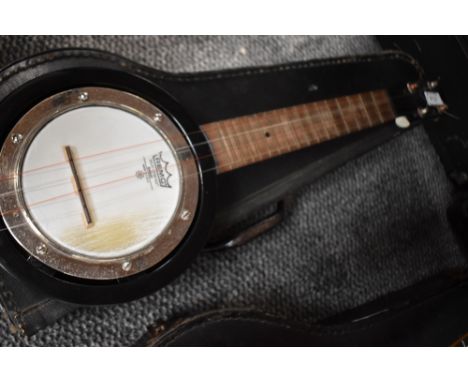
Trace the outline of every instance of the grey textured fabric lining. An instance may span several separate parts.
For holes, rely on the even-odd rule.
[[[368,37],[354,37],[334,36],[322,37],[300,36],[289,37],[259,36],[255,37],[241,36],[146,36],[139,37],[125,36],[30,36],[0,37],[0,65],[4,65],[19,58],[52,49],[68,47],[82,47],[100,49],[119,54],[138,62],[159,69],[172,72],[191,72],[260,65],[277,64],[315,58],[331,57],[344,55],[377,52],[379,48],[375,40]]]
[[[346,165],[307,187],[300,193],[291,215],[281,226],[241,248],[223,252],[200,255],[186,272],[165,288],[141,300],[115,306],[86,308],[76,311],[29,339],[8,333],[7,322],[0,318],[0,345],[129,345],[142,335],[146,327],[156,321],[193,314],[209,309],[225,307],[253,307],[294,320],[310,323],[334,313],[356,306],[388,292],[402,288],[445,269],[466,265],[466,259],[462,256],[448,227],[446,212],[451,196],[451,190],[439,161],[423,129],[418,128]],[[147,65],[167,71],[196,71],[289,62],[306,59],[374,52],[380,49],[372,37],[111,37],[70,36],[44,37],[0,37],[0,64],[52,48],[78,46],[98,48],[117,53]]]

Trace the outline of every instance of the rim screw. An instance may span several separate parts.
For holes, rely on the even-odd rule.
[[[35,249],[36,254],[42,256],[46,254],[48,250],[46,245],[43,243],[41,243],[37,245]]]
[[[190,211],[186,210],[184,210],[181,214],[181,219],[186,221],[187,220],[189,219],[191,215]]]
[[[125,261],[122,265],[122,269],[125,271],[130,271],[132,267],[132,263],[129,261]]]
[[[18,144],[22,141],[23,137],[21,133],[20,135],[19,133],[17,134],[13,134],[11,138],[11,139],[13,143],[14,144]]]
[[[78,95],[78,99],[82,102],[84,102],[88,100],[89,96],[87,92],[80,92],[79,97]]]
[[[154,121],[156,122],[160,122],[162,119],[162,114],[160,112],[156,112],[158,113],[155,113],[154,117]]]

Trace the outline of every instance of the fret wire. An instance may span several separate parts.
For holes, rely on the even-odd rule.
[[[318,114],[312,104],[311,104],[306,107],[307,111],[307,116],[311,117],[312,121],[308,124],[308,128],[312,135],[314,144],[320,143],[324,138],[324,133],[327,128],[322,115],[320,112]]]
[[[324,103],[327,108],[327,112],[326,114],[329,120],[335,122],[331,125],[334,126],[337,133],[337,137],[347,133],[349,130],[346,120],[340,115],[336,115],[332,106],[332,105],[329,103],[333,101],[326,100]]]
[[[304,121],[305,127],[305,129],[312,143],[310,144],[316,144],[321,141],[318,133],[321,127],[319,124],[317,129],[311,121],[313,121],[313,114],[310,113],[310,110],[309,105],[303,105],[304,117],[308,119]]]
[[[367,94],[360,94],[360,98],[361,104],[363,108],[368,122],[368,126],[370,126],[374,125],[374,119],[372,114],[373,114],[372,110],[371,110],[369,102],[371,102],[370,98]]]
[[[353,111],[355,112],[349,113],[352,119],[355,124],[355,130],[353,131],[358,131],[362,130],[365,126],[362,122],[361,118],[357,118],[360,117],[360,112],[359,105],[356,99],[355,95],[351,96],[346,96],[345,98],[352,107],[353,105]]]
[[[251,118],[244,118],[245,123],[241,124],[247,128],[248,129],[244,129],[246,136],[247,134],[247,140],[249,148],[250,146],[251,152],[251,156],[254,162],[256,159],[257,151],[254,146],[250,135],[251,133],[250,129],[248,128],[247,121]]]
[[[306,142],[305,144],[308,146],[312,144],[311,136],[310,136],[306,123],[305,118],[307,118],[305,107],[302,103],[301,105],[297,105],[297,109],[299,117],[301,120],[300,124],[303,137],[305,138]]]
[[[323,133],[323,137],[324,141],[328,136],[331,140],[332,139],[342,134],[341,128],[344,128],[344,122],[339,113],[338,109],[328,101],[325,101],[317,105],[316,109],[317,111],[318,119],[320,119]]]
[[[333,139],[340,135],[339,130],[335,117],[326,106],[325,104],[317,105],[318,114],[317,114],[324,132],[324,140],[329,139]]]
[[[227,137],[233,150],[232,151],[235,157],[236,156],[241,157],[240,153],[238,150],[240,149],[236,142],[236,136],[239,134],[228,134]],[[228,125],[230,121],[231,120],[227,120],[224,124],[224,125],[228,132],[229,131],[231,130]]]
[[[261,139],[259,141],[259,145],[258,149],[261,150],[265,148],[264,146],[261,146],[261,142],[265,142],[266,148],[263,155],[264,155],[265,159],[272,157],[274,155],[271,150],[272,145],[271,144],[271,134],[268,138],[267,136],[267,132],[269,135],[269,131],[273,128],[269,123],[268,125],[268,120],[265,120],[265,113],[260,113],[257,120],[257,125],[261,125],[259,129],[261,134],[260,135]]]
[[[291,151],[288,144],[288,140],[285,137],[287,133],[286,132],[288,129],[289,125],[289,121],[287,120],[283,120],[283,115],[281,111],[279,110],[274,110],[272,114],[272,116],[275,120],[279,120],[281,122],[285,122],[285,124],[281,126],[281,129],[278,129],[277,135],[276,135],[278,143],[278,151],[281,153]]]
[[[247,148],[248,147],[245,141],[248,140],[248,132],[244,132],[242,129],[241,125],[237,122],[236,123],[236,119],[232,119],[234,120],[231,120],[231,128],[236,134],[234,137],[234,141],[237,142],[236,146],[240,156],[241,160],[246,161],[246,164],[247,163],[251,162],[253,158],[249,159]]]
[[[367,113],[365,105],[362,98],[361,94],[359,94],[355,96],[356,104],[358,112],[358,117],[361,124],[361,126],[360,130],[362,130],[371,126],[370,118],[369,117]]]
[[[329,136],[334,138],[342,135],[342,129],[345,129],[344,122],[339,115],[339,111],[331,107],[330,102],[324,102],[318,105],[318,110],[319,118],[321,118],[323,128],[328,132]]]
[[[352,132],[360,131],[362,127],[361,121],[357,117],[358,112],[359,114],[359,106],[356,101],[355,96],[346,96],[344,97],[343,97],[346,101],[351,107],[353,111],[348,111],[349,117],[353,123],[353,127]]]
[[[374,123],[371,117],[371,115],[369,111],[369,107],[368,103],[365,98],[365,93],[362,93],[358,95],[358,103],[362,118],[365,123],[366,128],[372,126]]]
[[[325,117],[316,106],[318,106],[313,103],[308,106],[309,115],[316,116],[316,120],[315,123],[311,123],[312,130],[316,132],[317,140],[319,143],[326,139],[326,136],[329,136],[328,127],[329,122],[330,124],[330,119],[327,120]]]
[[[232,151],[230,142],[226,137],[223,130],[225,130],[224,127],[224,123],[220,123],[220,126],[219,131],[222,137],[223,141],[226,146],[228,156],[230,157],[231,161],[233,161],[234,156]]]
[[[366,117],[368,122],[368,126],[372,126],[372,122],[369,114],[367,110],[366,102],[364,100],[362,93],[359,95],[360,102],[365,112]]]
[[[261,137],[262,135],[261,130],[259,133],[259,130],[254,123],[253,118],[247,117],[246,119],[245,117],[246,124],[249,129],[250,130],[252,135],[251,134],[252,139],[251,140],[252,146],[254,149],[254,159],[255,161],[264,159],[261,150],[257,150],[253,142],[256,142],[257,140],[256,136]]]
[[[346,121],[341,118],[338,111],[331,108],[332,107],[327,107],[327,111],[326,114],[328,117],[328,122],[332,129],[334,129],[335,133],[335,137],[339,137],[347,133]]]
[[[363,124],[361,119],[359,105],[357,101],[355,96],[352,97],[352,99],[348,96],[345,98],[348,99],[348,102],[353,105],[355,109],[353,113],[350,113],[352,118],[355,125],[356,126],[354,131],[358,131],[362,130],[365,126]]]
[[[227,120],[224,122],[226,137],[228,138],[228,142],[230,142],[230,146],[232,149],[232,153],[234,158],[242,158],[242,156],[239,151],[240,150],[240,146],[237,140],[239,135],[232,126],[233,122],[232,120]]]
[[[258,155],[258,151],[255,146],[253,142],[255,141],[255,136],[257,132],[255,127],[252,128],[251,118],[247,117],[242,117],[241,121],[244,126],[245,136],[246,136],[245,140],[246,140],[252,154],[251,156],[253,161],[255,162],[261,159]]]
[[[294,128],[294,131],[297,137],[297,144],[300,146],[297,148],[301,148],[303,144],[309,144],[309,139],[303,125],[303,121],[300,119],[302,118],[301,114],[300,105],[296,105],[298,106],[293,106],[291,109],[291,114],[296,116],[301,122],[298,126]],[[308,143],[303,143],[306,141]],[[292,124],[295,125],[297,124]]]
[[[292,145],[294,142],[293,131],[290,126],[289,124],[285,126],[284,130],[285,134],[285,138],[286,146],[287,151],[293,151],[294,147]],[[277,114],[278,114],[278,112],[274,113]]]
[[[271,144],[269,145],[273,147],[273,148],[271,156],[272,155],[280,155],[281,153],[281,141],[279,136],[278,129],[273,129],[269,129],[265,131],[265,133],[266,142]],[[264,117],[267,121],[266,125],[273,125],[276,123],[280,123],[284,122],[280,120],[279,121],[275,119],[273,113],[269,112],[271,113],[264,113]],[[266,135],[268,132],[268,138]]]
[[[294,151],[298,149],[297,144],[297,140],[295,137],[295,131],[293,125],[291,125],[288,121],[288,123],[285,129],[286,136],[287,142],[288,140],[287,146],[289,151]]]
[[[295,123],[289,126],[291,126],[291,130],[293,134],[293,143],[295,143],[297,149],[301,148],[302,146],[301,142],[304,140],[300,138],[302,134],[298,134],[298,127],[300,133],[303,133],[303,129],[300,129],[298,126],[297,128]],[[299,114],[297,106],[293,106],[292,108],[291,106],[291,115],[292,115],[298,118]]]
[[[338,116],[343,122],[343,124],[345,128],[345,133],[349,134],[353,131],[352,127],[350,127],[348,118],[345,118],[344,113],[340,104],[345,102],[348,104],[344,106],[346,107],[350,104],[347,99],[348,98],[342,97],[339,98],[335,98],[334,101],[335,104],[338,112]]]
[[[312,114],[309,106],[304,105],[304,109],[308,118],[309,118],[307,123],[306,121],[308,133],[310,134],[313,144],[316,144],[320,142],[320,133],[323,126],[321,123],[316,123],[318,124],[310,123],[311,119],[315,122],[316,118],[312,119],[314,116],[313,112]]]
[[[314,122],[309,125],[314,133],[315,143],[321,143],[325,138],[326,132],[328,129],[328,125],[330,122],[330,115],[324,115],[319,109],[318,113],[311,103],[308,107],[309,115],[314,116]]]
[[[323,118],[323,116],[319,109],[317,104],[313,102],[312,107],[315,111],[314,115],[317,115],[319,122],[318,122],[322,127],[327,137],[327,139],[333,139],[333,135],[331,134],[331,130],[327,125],[327,120],[326,122]]]

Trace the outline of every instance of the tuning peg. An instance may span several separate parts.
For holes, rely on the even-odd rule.
[[[438,80],[435,80],[427,82],[427,87],[429,90],[433,90],[437,88],[439,84],[439,81]]]
[[[421,108],[417,108],[419,109],[417,110],[420,117],[425,117],[429,112],[429,108],[427,107],[419,107]]]
[[[409,92],[410,93],[412,94],[416,92],[419,86],[419,84],[415,82],[416,83],[407,83],[407,88]]]

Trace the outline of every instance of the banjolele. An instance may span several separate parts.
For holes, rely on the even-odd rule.
[[[0,301],[15,329],[31,335],[78,305],[119,303],[146,295],[165,285],[184,270],[191,260],[244,218],[269,203],[279,201],[302,185],[396,136],[427,118],[438,118],[447,108],[437,90],[437,83],[424,80],[422,69],[411,57],[392,52],[375,55],[311,61],[277,66],[192,74],[169,74],[145,67],[118,56],[99,51],[68,49],[39,54],[8,66],[0,72],[0,122],[3,147],[0,160],[3,222],[0,245]],[[254,237],[281,219],[274,215],[251,227],[223,246],[229,247]],[[125,213],[139,211],[142,217],[130,221]],[[110,212],[113,217],[105,230],[102,216]],[[66,218],[59,224],[52,222],[58,210]],[[74,218],[77,224],[64,229]],[[140,169],[133,167],[133,162],[142,164]],[[33,179],[31,173],[42,174]],[[110,205],[113,196],[118,202]]]

